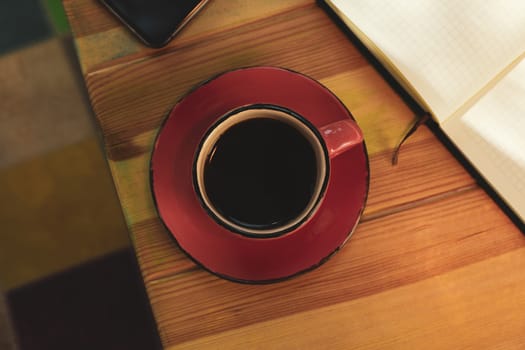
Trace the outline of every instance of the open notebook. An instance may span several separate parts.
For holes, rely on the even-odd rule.
[[[431,114],[444,132],[523,222],[525,220],[525,0],[456,1],[450,0],[387,1],[367,0],[323,0],[330,7],[416,101]]]

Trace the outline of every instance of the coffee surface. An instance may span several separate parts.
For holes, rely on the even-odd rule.
[[[283,122],[268,118],[257,118],[241,122],[227,129],[219,138],[207,158],[204,169],[204,185],[208,198],[217,211],[227,219],[239,225],[253,229],[272,229],[288,223],[297,217],[308,205],[312,197],[317,180],[317,167],[314,149],[308,140],[295,128]]]

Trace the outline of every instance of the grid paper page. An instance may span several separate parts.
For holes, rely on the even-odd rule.
[[[373,42],[383,55],[387,57],[425,101],[439,123],[449,117],[521,54],[525,51],[525,0],[456,1],[450,0],[387,1],[369,0],[328,0],[338,9],[344,20],[356,27]]]
[[[500,82],[461,117],[448,120],[441,126],[451,139],[471,161],[485,178],[505,200],[514,211],[525,221],[525,60],[523,60],[503,78]]]

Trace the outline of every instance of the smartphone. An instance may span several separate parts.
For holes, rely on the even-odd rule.
[[[147,45],[151,47],[158,48],[165,46],[189,21],[198,11],[204,7],[208,0],[99,0],[115,15],[142,41]]]

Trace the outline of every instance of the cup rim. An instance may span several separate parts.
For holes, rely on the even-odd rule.
[[[330,162],[329,153],[325,142],[319,130],[309,121],[296,112],[288,108],[273,104],[257,103],[241,106],[233,109],[227,112],[217,119],[206,131],[202,137],[195,151],[192,167],[192,180],[195,193],[201,206],[214,221],[232,232],[248,238],[266,239],[279,237],[296,230],[310,219],[319,207],[325,195],[330,176]],[[248,228],[244,229],[239,223],[235,226],[217,215],[209,206],[202,194],[203,190],[199,184],[197,169],[201,152],[208,138],[213,131],[225,121],[231,117],[244,111],[257,109],[272,110],[280,112],[296,119],[309,129],[313,134],[320,145],[323,157],[325,171],[323,179],[321,181],[319,193],[313,202],[308,204],[311,208],[305,213],[301,213],[302,217],[292,225],[281,225],[275,228],[275,231],[264,233],[255,233],[246,230],[257,231],[257,229]]]

